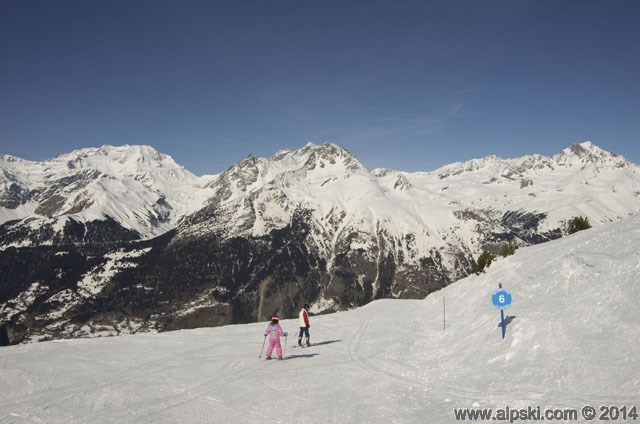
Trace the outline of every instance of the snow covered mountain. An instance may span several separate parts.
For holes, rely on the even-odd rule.
[[[69,239],[76,242],[71,236],[74,232],[64,229],[80,226],[83,240],[91,236],[91,224],[104,227],[107,222],[118,233],[113,240],[148,238],[162,234],[173,228],[177,219],[202,207],[211,193],[203,187],[215,176],[197,177],[177,164],[169,157],[148,146],[103,146],[79,150],[42,162],[33,162],[6,155],[0,155],[0,223],[11,222],[3,228],[2,241],[5,246],[39,245]],[[48,228],[47,237],[42,238],[43,228]],[[93,241],[104,240],[104,232]]]
[[[558,422],[592,422],[582,419],[582,407],[613,406],[637,414],[640,386],[640,315],[636,300],[640,297],[638,250],[640,243],[640,215],[539,245],[521,249],[513,256],[498,259],[484,275],[472,275],[420,300],[379,300],[352,311],[311,317],[313,348],[291,348],[293,339],[288,339],[285,362],[259,359],[264,323],[89,340],[71,340],[12,346],[0,349],[0,364],[4,378],[0,379],[0,422],[93,423],[209,423],[213,421],[229,423],[456,423],[455,409],[476,411],[486,407],[495,419],[504,408],[519,409],[574,411],[577,418]],[[507,312],[506,338],[502,341],[499,314],[490,301],[499,281],[513,294],[513,303]],[[291,335],[297,329],[297,319],[280,322]],[[636,422],[631,417],[618,414],[618,422]],[[443,327],[443,303],[446,299],[446,331]]]
[[[431,172],[408,173],[384,169],[368,171],[349,151],[330,143],[279,152],[270,158],[248,157],[216,176],[198,178],[178,167],[170,158],[144,147],[87,149],[38,165],[3,156],[4,183],[2,216],[14,219],[0,226],[0,265],[5,272],[0,278],[0,336],[11,343],[52,338],[167,330],[256,321],[277,312],[288,317],[304,303],[311,303],[314,313],[352,308],[380,298],[419,298],[475,271],[475,260],[484,248],[498,252],[501,244],[511,240],[521,247],[561,237],[566,220],[578,215],[586,216],[595,227],[640,212],[640,168],[623,158],[587,142],[569,147],[551,158],[537,155],[505,160],[493,156],[447,166]]]

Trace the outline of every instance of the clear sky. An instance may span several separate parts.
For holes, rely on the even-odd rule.
[[[197,175],[217,173],[249,154],[267,157],[282,149],[296,149],[308,142],[332,141],[352,151],[367,168],[386,167],[409,171],[430,170],[449,163],[494,154],[505,158],[534,153],[553,155],[572,143],[588,140],[640,164],[640,0],[540,0],[338,1],[138,0],[1,0],[0,5],[0,152],[32,160],[43,160],[78,148],[104,145],[147,144],[169,155]]]

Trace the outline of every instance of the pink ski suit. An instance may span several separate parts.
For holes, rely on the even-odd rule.
[[[266,353],[266,358],[271,358],[271,354],[275,346],[279,360],[283,358],[282,353],[282,348],[280,342],[280,336],[284,336],[288,333],[283,332],[283,331],[279,324],[274,324],[270,323],[265,331],[265,336],[269,335],[269,344],[268,349]]]

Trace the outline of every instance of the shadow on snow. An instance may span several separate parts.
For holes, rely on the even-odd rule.
[[[325,341],[317,343],[314,343],[312,346],[328,345],[329,344],[341,342],[343,340],[328,340],[330,341]]]
[[[515,316],[506,316],[504,320],[505,328],[506,329],[509,324],[517,317]],[[498,327],[501,327],[502,325],[501,321],[499,324],[498,322]]]
[[[318,353],[313,353],[309,354],[305,354],[293,355],[289,355],[285,358],[286,360],[300,358],[310,358],[319,355]]]

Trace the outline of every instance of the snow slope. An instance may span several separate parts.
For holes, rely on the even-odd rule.
[[[580,408],[585,405],[640,405],[640,255],[640,216],[635,216],[554,241],[520,250],[512,257],[499,259],[481,276],[471,275],[420,301],[382,300],[349,312],[313,317],[311,331],[316,347],[292,349],[290,336],[286,362],[258,360],[264,323],[151,334],[39,343],[0,348],[1,390],[0,423],[177,423],[246,422],[357,423],[398,422],[455,423],[453,408],[504,407]],[[505,340],[500,340],[499,314],[489,300],[499,281],[513,294],[514,302],[506,314],[512,317]],[[297,320],[283,320],[283,327],[293,334]],[[443,299],[446,299],[447,327],[443,332]]]

